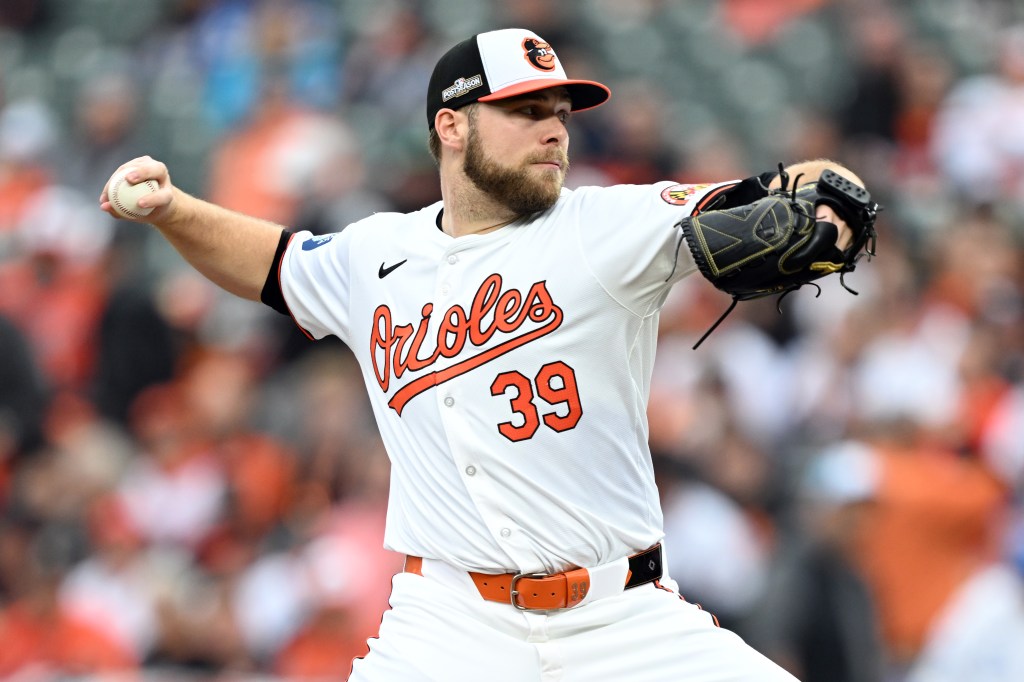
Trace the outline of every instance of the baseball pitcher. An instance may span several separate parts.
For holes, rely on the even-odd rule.
[[[688,552],[688,547],[663,547],[662,514],[647,442],[646,411],[660,309],[673,283],[696,272],[738,300],[787,292],[832,272],[846,273],[874,243],[875,205],[854,174],[830,161],[808,161],[743,180],[705,185],[659,184],[565,189],[571,115],[606,102],[610,90],[598,82],[568,79],[553,47],[528,29],[484,32],[454,46],[438,61],[427,88],[426,108],[430,147],[439,165],[442,201],[408,214],[379,213],[325,236],[293,231],[213,206],[175,188],[164,165],[146,156],[124,164],[130,182],[155,181],[160,189],[139,199],[151,222],[195,268],[224,289],[287,314],[313,339],[335,334],[355,352],[392,465],[385,546],[407,556],[405,571],[394,577],[391,604],[367,656],[354,662],[352,679],[381,681],[558,680],[772,681],[794,679],[680,595],[666,568],[665,552]],[[112,211],[105,187],[100,208]]]

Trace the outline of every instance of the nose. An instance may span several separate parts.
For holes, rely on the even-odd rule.
[[[551,116],[546,119],[543,134],[543,140],[544,144],[565,145],[568,140],[568,131],[564,123],[556,116]]]

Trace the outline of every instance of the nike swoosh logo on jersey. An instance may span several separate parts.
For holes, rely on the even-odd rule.
[[[385,268],[383,261],[379,269],[378,274],[379,279],[382,279],[388,275],[396,269],[408,261],[405,259],[395,264]]]

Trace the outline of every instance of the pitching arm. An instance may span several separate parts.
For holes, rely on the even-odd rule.
[[[148,216],[132,220],[154,225],[180,254],[201,274],[230,293],[258,302],[282,235],[282,226],[241,214],[193,197],[173,185],[167,167],[162,163],[146,156],[129,161],[116,170],[128,169],[128,181],[134,183],[150,179],[157,182],[160,189],[139,199],[139,207],[154,209]],[[110,204],[106,184],[100,196],[100,209],[116,216]]]

